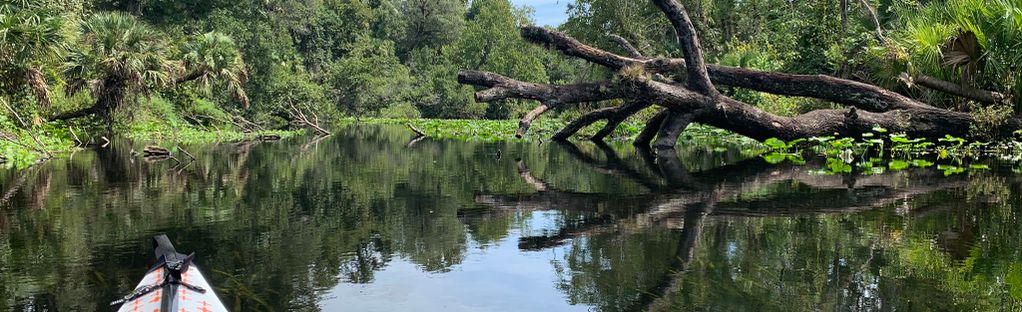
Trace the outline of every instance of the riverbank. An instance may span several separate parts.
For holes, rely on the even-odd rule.
[[[0,168],[25,168],[54,157],[62,157],[90,146],[103,146],[113,140],[122,138],[146,145],[169,146],[226,142],[233,142],[256,139],[261,136],[278,136],[284,138],[303,134],[304,130],[289,131],[279,130],[264,130],[247,132],[231,129],[212,130],[193,126],[171,126],[154,122],[138,122],[115,127],[116,137],[110,138],[95,133],[101,133],[102,131],[71,127],[59,127],[53,124],[45,124],[35,128],[32,132],[10,125],[0,123]]]
[[[514,137],[519,125],[519,120],[472,120],[450,119],[404,119],[382,118],[349,118],[338,119],[337,125],[372,124],[387,124],[410,125],[432,138],[490,142],[501,141],[523,141],[528,142],[549,140],[555,133],[569,123],[563,119],[557,118],[545,118],[534,121],[526,134],[521,138]],[[732,143],[760,144],[753,140],[736,135],[730,132],[699,124],[692,124],[680,139],[686,141],[692,141],[714,145],[725,142]],[[616,141],[629,142],[637,136],[642,128],[643,123],[637,122],[624,122],[608,137],[608,141]],[[605,121],[600,121],[577,132],[576,137],[584,139],[592,136],[604,126]]]
[[[514,137],[518,127],[518,120],[407,119],[379,118],[357,118],[349,117],[336,120],[335,126],[340,127],[351,125],[410,125],[432,138],[466,141],[498,142],[502,141],[541,142],[548,139],[568,123],[562,119],[548,118],[537,120],[523,138]],[[93,126],[66,126],[48,123],[40,126],[30,133],[10,123],[0,124],[0,130],[6,136],[0,142],[0,155],[5,156],[4,167],[24,168],[51,157],[60,157],[87,146],[101,146],[109,139],[92,133],[100,133],[100,128]],[[118,136],[143,144],[166,146],[239,141],[253,139],[262,135],[289,137],[302,134],[305,130],[290,131],[276,130],[265,130],[246,132],[231,128],[201,127],[185,123],[148,119],[143,121],[118,125],[114,129]],[[711,146],[722,146],[738,143],[759,144],[754,141],[715,128],[694,124],[686,131],[680,140]],[[641,130],[641,123],[625,122],[608,138],[609,141],[630,142]],[[580,131],[577,136],[582,139],[591,136],[603,126],[602,121]],[[41,145],[37,143],[31,134],[35,134]]]

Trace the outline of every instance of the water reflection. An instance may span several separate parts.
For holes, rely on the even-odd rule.
[[[937,170],[919,168],[876,175],[820,175],[809,172],[824,165],[770,165],[757,158],[747,159],[739,147],[687,146],[672,154],[601,145],[444,142],[418,139],[402,127],[349,127],[324,140],[297,138],[276,142],[252,142],[186,147],[198,160],[149,161],[131,155],[140,145],[118,144],[18,172],[0,172],[0,306],[15,311],[64,310],[108,310],[107,302],[131,289],[150,263],[145,237],[166,231],[186,251],[194,250],[227,305],[237,310],[492,311],[789,310],[1022,310],[1022,229],[1019,218],[1020,181],[1004,168],[947,177]]]

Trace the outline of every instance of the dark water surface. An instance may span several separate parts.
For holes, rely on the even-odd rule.
[[[181,165],[173,160],[150,162],[129,155],[133,147],[123,143],[104,150],[83,152],[22,171],[0,171],[0,311],[109,311],[108,302],[131,291],[152,261],[148,236],[167,232],[181,251],[196,251],[199,263],[226,304],[238,311],[600,311],[683,310],[743,311],[866,310],[909,311],[1022,311],[1022,183],[1008,164],[990,162],[991,168],[947,176],[935,168],[916,168],[873,175],[823,175],[810,172],[824,165],[769,165],[759,158],[746,159],[737,147],[684,147],[676,154],[656,157],[622,146],[455,142],[422,140],[409,146],[410,132],[400,127],[368,126],[346,128],[328,139],[293,138],[278,142],[188,146],[199,160]]]

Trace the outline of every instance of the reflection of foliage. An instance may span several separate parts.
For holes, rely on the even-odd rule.
[[[565,254],[563,260],[552,262],[559,276],[558,288],[567,293],[569,300],[572,304],[586,304],[598,307],[604,311],[622,311],[633,305],[641,296],[644,289],[657,283],[666,270],[675,253],[678,243],[677,232],[663,229],[630,235],[600,235],[575,241],[569,253]]]
[[[608,165],[596,170],[568,148],[508,143],[421,141],[411,149],[404,146],[411,135],[404,127],[345,127],[336,136],[306,147],[298,137],[273,144],[246,143],[207,147],[187,146],[199,160],[182,170],[167,162],[151,164],[125,158],[129,147],[115,144],[112,149],[83,153],[20,172],[0,171],[0,193],[24,178],[8,202],[0,204],[0,306],[11,309],[34,299],[38,306],[63,310],[88,310],[131,289],[150,261],[143,239],[155,232],[167,232],[184,251],[197,251],[202,267],[228,305],[254,310],[318,310],[323,290],[345,283],[376,283],[379,272],[396,261],[407,261],[426,272],[448,272],[468,263],[468,246],[502,245],[529,229],[531,213],[479,207],[474,198],[480,194],[537,194],[519,177],[514,158],[528,162],[531,174],[553,187],[569,187],[580,195],[617,199],[559,212],[545,220],[558,230],[575,229],[552,261],[556,285],[571,303],[609,311],[629,309],[667,276],[680,276],[680,291],[660,298],[677,308],[739,310],[755,307],[759,310],[919,309],[918,303],[944,297],[959,310],[979,310],[1018,306],[1022,285],[1018,184],[1012,177],[997,176],[997,168],[947,178],[962,185],[950,190],[910,197],[879,209],[859,213],[757,218],[709,214],[687,271],[676,275],[680,232],[633,218],[642,204],[628,205],[654,193],[638,181],[624,181],[622,168]],[[721,198],[715,212],[812,211],[806,208],[837,203],[854,207],[891,191],[885,188],[865,187],[818,190],[809,184],[786,180],[745,189],[740,195]],[[742,151],[692,146],[681,150],[684,164],[695,175],[747,157]],[[934,181],[906,177],[919,163],[892,164],[886,176],[873,176],[910,188]],[[602,164],[619,161],[638,168],[643,159],[617,159],[585,144],[577,149]],[[612,225],[592,220],[617,220]],[[657,175],[640,169],[635,174]]]
[[[586,180],[593,189],[609,189],[619,185],[615,179],[597,173],[575,176],[585,167],[568,157],[534,149],[524,150],[517,144],[420,142],[413,150],[405,147],[410,134],[404,127],[353,127],[296,155],[297,146],[306,142],[252,145],[252,142],[214,146],[185,146],[199,160],[180,170],[169,162],[146,164],[128,158],[129,146],[117,145],[97,153],[85,152],[21,172],[0,171],[0,192],[5,192],[23,176],[25,181],[9,201],[0,205],[0,276],[0,306],[11,307],[30,298],[50,296],[61,310],[92,309],[90,298],[106,302],[130,290],[151,260],[142,243],[151,232],[167,232],[184,251],[196,251],[208,276],[229,305],[239,304],[252,310],[315,310],[320,289],[334,287],[338,282],[373,283],[375,273],[396,259],[406,259],[426,271],[445,272],[463,261],[469,237],[482,244],[493,244],[505,238],[521,217],[503,214],[462,222],[457,211],[475,208],[475,193],[518,193],[532,190],[518,179],[511,156],[497,157],[498,149],[534,162],[549,158],[559,177],[556,181]],[[620,191],[634,192],[634,186]]]

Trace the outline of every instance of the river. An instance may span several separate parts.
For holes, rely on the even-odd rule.
[[[1022,311],[1022,183],[1012,162],[990,161],[990,169],[946,173],[933,167],[833,175],[815,171],[824,165],[814,160],[805,165],[769,164],[735,146],[681,146],[675,155],[653,155],[622,145],[411,140],[413,134],[400,126],[349,126],[322,140],[299,136],[276,142],[225,143],[186,147],[197,159],[148,160],[131,154],[142,147],[117,140],[109,148],[83,151],[19,171],[0,171],[0,311],[109,311],[111,301],[131,291],[153,261],[148,237],[166,232],[181,251],[192,252],[223,302],[234,311],[633,311],[656,310],[773,311],[963,310]]]

